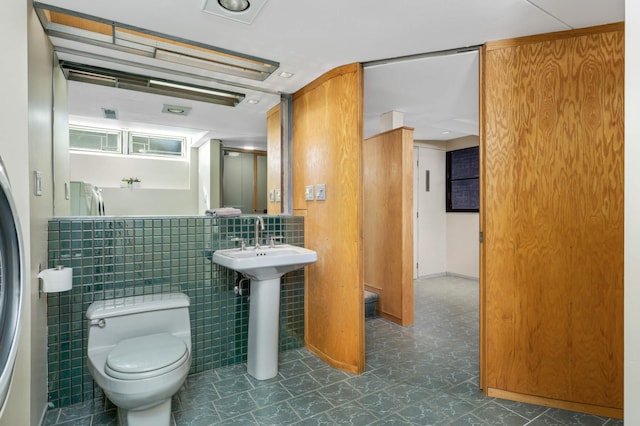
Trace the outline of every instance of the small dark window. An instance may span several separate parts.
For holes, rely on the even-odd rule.
[[[479,190],[479,147],[473,147],[464,149],[446,152],[446,212],[479,212],[480,191]]]

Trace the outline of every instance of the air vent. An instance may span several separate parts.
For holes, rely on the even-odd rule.
[[[114,120],[118,118],[116,109],[102,108],[103,116],[104,118],[109,119],[114,119]]]

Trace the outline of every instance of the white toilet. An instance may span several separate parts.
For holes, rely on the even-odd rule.
[[[91,375],[109,400],[119,408],[119,417],[127,421],[129,426],[170,425],[171,399],[184,383],[191,364],[191,332],[189,314],[190,298],[182,293],[163,294],[125,297],[91,303],[86,313],[89,322],[88,345],[88,365]]]

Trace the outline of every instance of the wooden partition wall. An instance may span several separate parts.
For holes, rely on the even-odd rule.
[[[274,201],[271,201],[270,196],[271,191],[281,190],[281,185],[282,181],[281,177],[282,173],[281,160],[282,153],[281,146],[281,129],[280,104],[268,111],[267,116],[267,208],[267,214],[279,214],[282,212],[281,201],[276,201],[274,196]]]
[[[332,70],[293,95],[292,120],[292,146],[293,204],[294,214],[305,215],[305,245],[318,253],[318,261],[307,267],[305,294],[305,339],[307,348],[331,365],[353,373],[361,373],[364,369],[363,250],[362,241],[362,176],[363,74],[360,64],[352,64]],[[305,201],[305,185],[326,184],[326,200]]]
[[[381,316],[404,326],[414,324],[413,269],[413,169],[413,128],[403,127],[379,134],[365,140],[363,146],[363,159],[364,175],[363,180],[364,214],[363,222],[364,230],[364,257],[365,263],[364,276],[365,288],[379,295],[378,312]]]
[[[481,225],[484,236],[481,258],[481,381],[487,395],[621,418],[623,411],[623,262],[624,28],[619,24],[486,44],[482,59],[482,190]]]

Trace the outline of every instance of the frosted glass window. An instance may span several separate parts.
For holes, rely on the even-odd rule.
[[[184,155],[185,138],[181,138],[161,136],[150,135],[134,133],[130,133],[130,137],[129,150],[130,154],[135,155],[165,156],[178,157],[183,157]]]
[[[69,143],[70,149],[75,150],[100,152],[111,153],[122,153],[121,132],[102,129],[95,129],[74,127],[70,127],[69,132]]]

